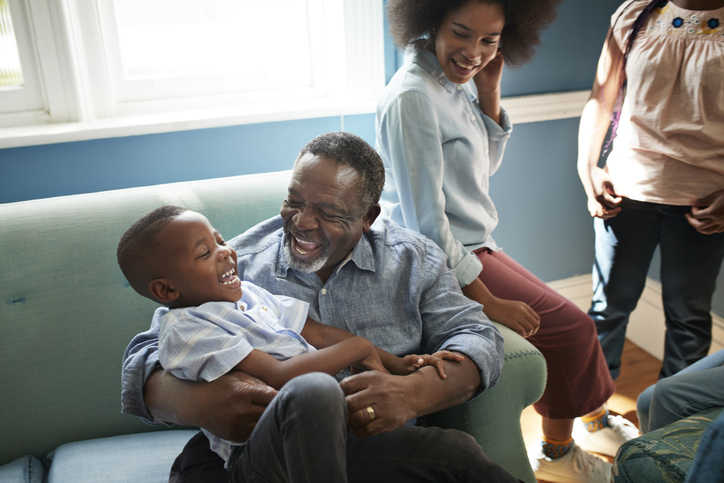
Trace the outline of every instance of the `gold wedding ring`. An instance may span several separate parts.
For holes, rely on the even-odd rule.
[[[370,421],[372,421],[376,419],[376,415],[374,410],[371,406],[367,406],[366,409],[369,415],[370,419]]]

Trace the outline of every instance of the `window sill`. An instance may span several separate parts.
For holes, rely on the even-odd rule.
[[[151,134],[248,124],[363,114],[374,114],[377,101],[366,101],[344,104],[337,101],[307,100],[309,101],[250,105],[239,107],[204,109],[156,114],[133,115],[82,122],[52,123],[4,128],[0,129],[0,149],[9,148]],[[579,117],[590,91],[575,91],[564,93],[503,98],[502,103],[515,124]]]

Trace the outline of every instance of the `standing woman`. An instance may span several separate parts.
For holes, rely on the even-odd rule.
[[[574,419],[583,415],[589,431],[581,424],[575,440],[599,452],[614,454],[620,444],[638,434],[629,422],[619,417],[609,417],[603,406],[614,390],[591,319],[501,251],[490,236],[499,219],[489,193],[489,178],[499,167],[511,128],[510,120],[500,104],[500,86],[504,60],[518,66],[531,58],[543,27],[553,21],[558,0],[388,0],[388,14],[395,44],[410,51],[408,60],[392,78],[377,106],[377,146],[386,167],[386,182],[381,201],[387,215],[400,224],[430,237],[447,253],[449,266],[456,270],[464,294],[482,304],[485,314],[525,337],[544,354],[549,375],[544,396],[534,406],[543,419],[543,449],[530,456],[536,478],[552,481],[609,482],[612,466],[581,450],[572,439]]]
[[[589,315],[595,320],[607,364],[614,379],[618,375],[627,322],[645,286],[646,277],[655,248],[659,245],[661,256],[661,278],[666,328],[664,359],[660,377],[669,377],[704,357],[710,348],[712,319],[710,313],[715,284],[724,255],[724,0],[627,0],[613,16],[611,28],[601,55],[593,88],[580,122],[578,172],[586,192],[596,234],[593,300]],[[612,117],[615,140],[604,169],[598,167],[599,155]],[[618,103],[624,98],[623,108],[614,116]]]

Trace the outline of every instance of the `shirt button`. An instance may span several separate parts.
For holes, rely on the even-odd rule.
[[[486,147],[485,151],[486,155],[489,154],[489,148]]]
[[[323,295],[326,295],[327,291],[327,290],[323,288],[321,291],[322,296]]]
[[[477,121],[476,120],[475,116],[473,115],[471,115],[470,120],[473,122]]]
[[[458,91],[463,89],[462,85],[459,85],[459,83],[456,87],[456,88]]]

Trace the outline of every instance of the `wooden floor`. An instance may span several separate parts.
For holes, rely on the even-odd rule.
[[[616,381],[616,391],[607,404],[610,413],[622,415],[634,424],[638,425],[638,419],[636,415],[636,398],[646,388],[657,381],[658,374],[661,367],[661,362],[631,342],[627,340],[625,344],[622,359],[622,367],[620,375]],[[526,445],[529,451],[539,446],[541,438],[541,419],[532,406],[525,409],[520,420]],[[613,458],[608,458],[609,463]]]

